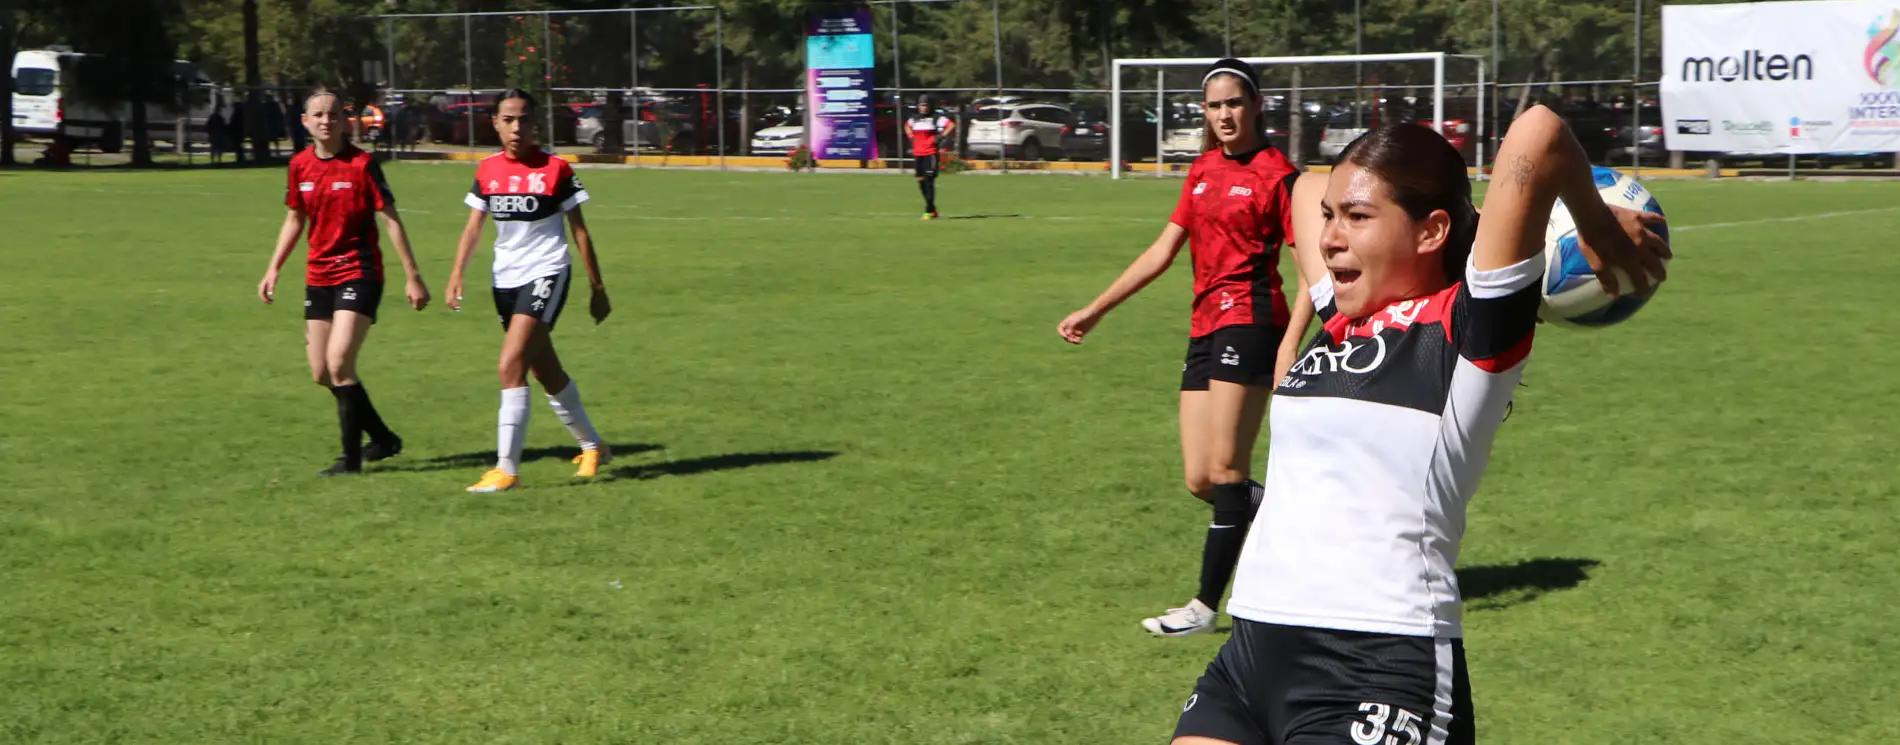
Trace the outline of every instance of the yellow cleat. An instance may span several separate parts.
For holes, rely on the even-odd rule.
[[[923,214],[921,221],[930,221],[938,219],[938,213],[933,212]]]
[[[589,450],[584,450],[570,461],[579,466],[575,474],[575,478],[591,478],[597,475],[599,467],[611,461],[612,457],[611,452],[605,444],[600,444],[597,449]]]
[[[518,476],[508,474],[499,468],[488,470],[477,483],[466,488],[467,493],[491,493],[515,489],[519,484]]]

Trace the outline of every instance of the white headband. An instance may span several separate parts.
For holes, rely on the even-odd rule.
[[[1219,67],[1208,72],[1204,77],[1202,82],[1203,88],[1214,76],[1225,73],[1233,74],[1240,78],[1246,85],[1250,92],[1258,92],[1250,76],[1244,71],[1230,67]]]

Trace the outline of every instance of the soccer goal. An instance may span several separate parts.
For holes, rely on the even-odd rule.
[[[1367,129],[1389,122],[1413,121],[1431,126],[1442,134],[1482,173],[1486,145],[1487,89],[1484,57],[1431,52],[1413,53],[1245,58],[1259,76],[1268,139],[1300,163],[1330,163],[1343,147]],[[1114,60],[1110,101],[1110,142],[1110,173],[1119,180],[1130,162],[1139,162],[1159,176],[1168,173],[1170,164],[1186,164],[1200,155],[1201,105],[1200,74],[1217,58],[1131,58]]]

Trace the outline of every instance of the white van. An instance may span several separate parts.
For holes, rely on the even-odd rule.
[[[50,50],[23,50],[16,53],[11,69],[12,124],[16,133],[23,136],[49,137],[57,133],[63,112],[61,101],[59,52]]]
[[[89,55],[56,49],[52,50],[27,50],[16,53],[14,64],[14,121],[16,130],[24,134],[63,135],[76,141],[92,144],[107,153],[119,152],[131,137],[132,104],[124,102],[100,105],[71,95],[79,66]],[[205,123],[212,110],[214,86],[205,74],[189,61],[173,61],[168,72],[183,96],[176,105],[146,104],[147,132],[150,139],[170,141],[177,138],[176,127],[183,119],[189,140],[204,141]]]

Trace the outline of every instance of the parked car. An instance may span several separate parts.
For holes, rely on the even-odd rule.
[[[1201,155],[1206,124],[1203,105],[1196,102],[1171,102],[1165,124],[1166,130],[1161,143],[1161,151],[1164,157],[1178,159],[1193,159]]]
[[[781,155],[789,153],[801,144],[804,136],[804,128],[802,124],[786,124],[766,128],[754,133],[751,140],[751,154],[756,155]]]
[[[1638,162],[1663,163],[1668,160],[1668,152],[1665,146],[1660,108],[1652,104],[1643,104],[1633,122],[1630,112],[1626,109],[1616,112],[1616,125],[1610,130],[1611,144],[1606,149],[1602,162],[1609,165],[1626,165],[1631,163],[1632,141]]]
[[[1051,104],[993,105],[971,114],[966,141],[968,151],[973,157],[980,156],[1019,158],[1032,161],[1061,156],[1063,143],[1074,114],[1067,107]]]
[[[1003,95],[978,98],[971,101],[969,107],[971,111],[978,111],[999,106],[1017,106],[1029,103],[1029,99],[1025,96],[1015,95]]]
[[[622,141],[627,148],[655,149],[661,146],[660,130],[657,121],[657,116],[649,106],[643,104],[634,116],[622,118]],[[575,131],[576,140],[591,147],[597,152],[604,152],[607,148],[607,135],[604,118],[606,106],[594,104],[579,109]]]
[[[1073,110],[1069,128],[1063,138],[1061,150],[1065,158],[1072,160],[1097,160],[1104,161],[1108,158],[1110,147],[1109,136],[1111,132],[1105,107],[1081,108]]]

